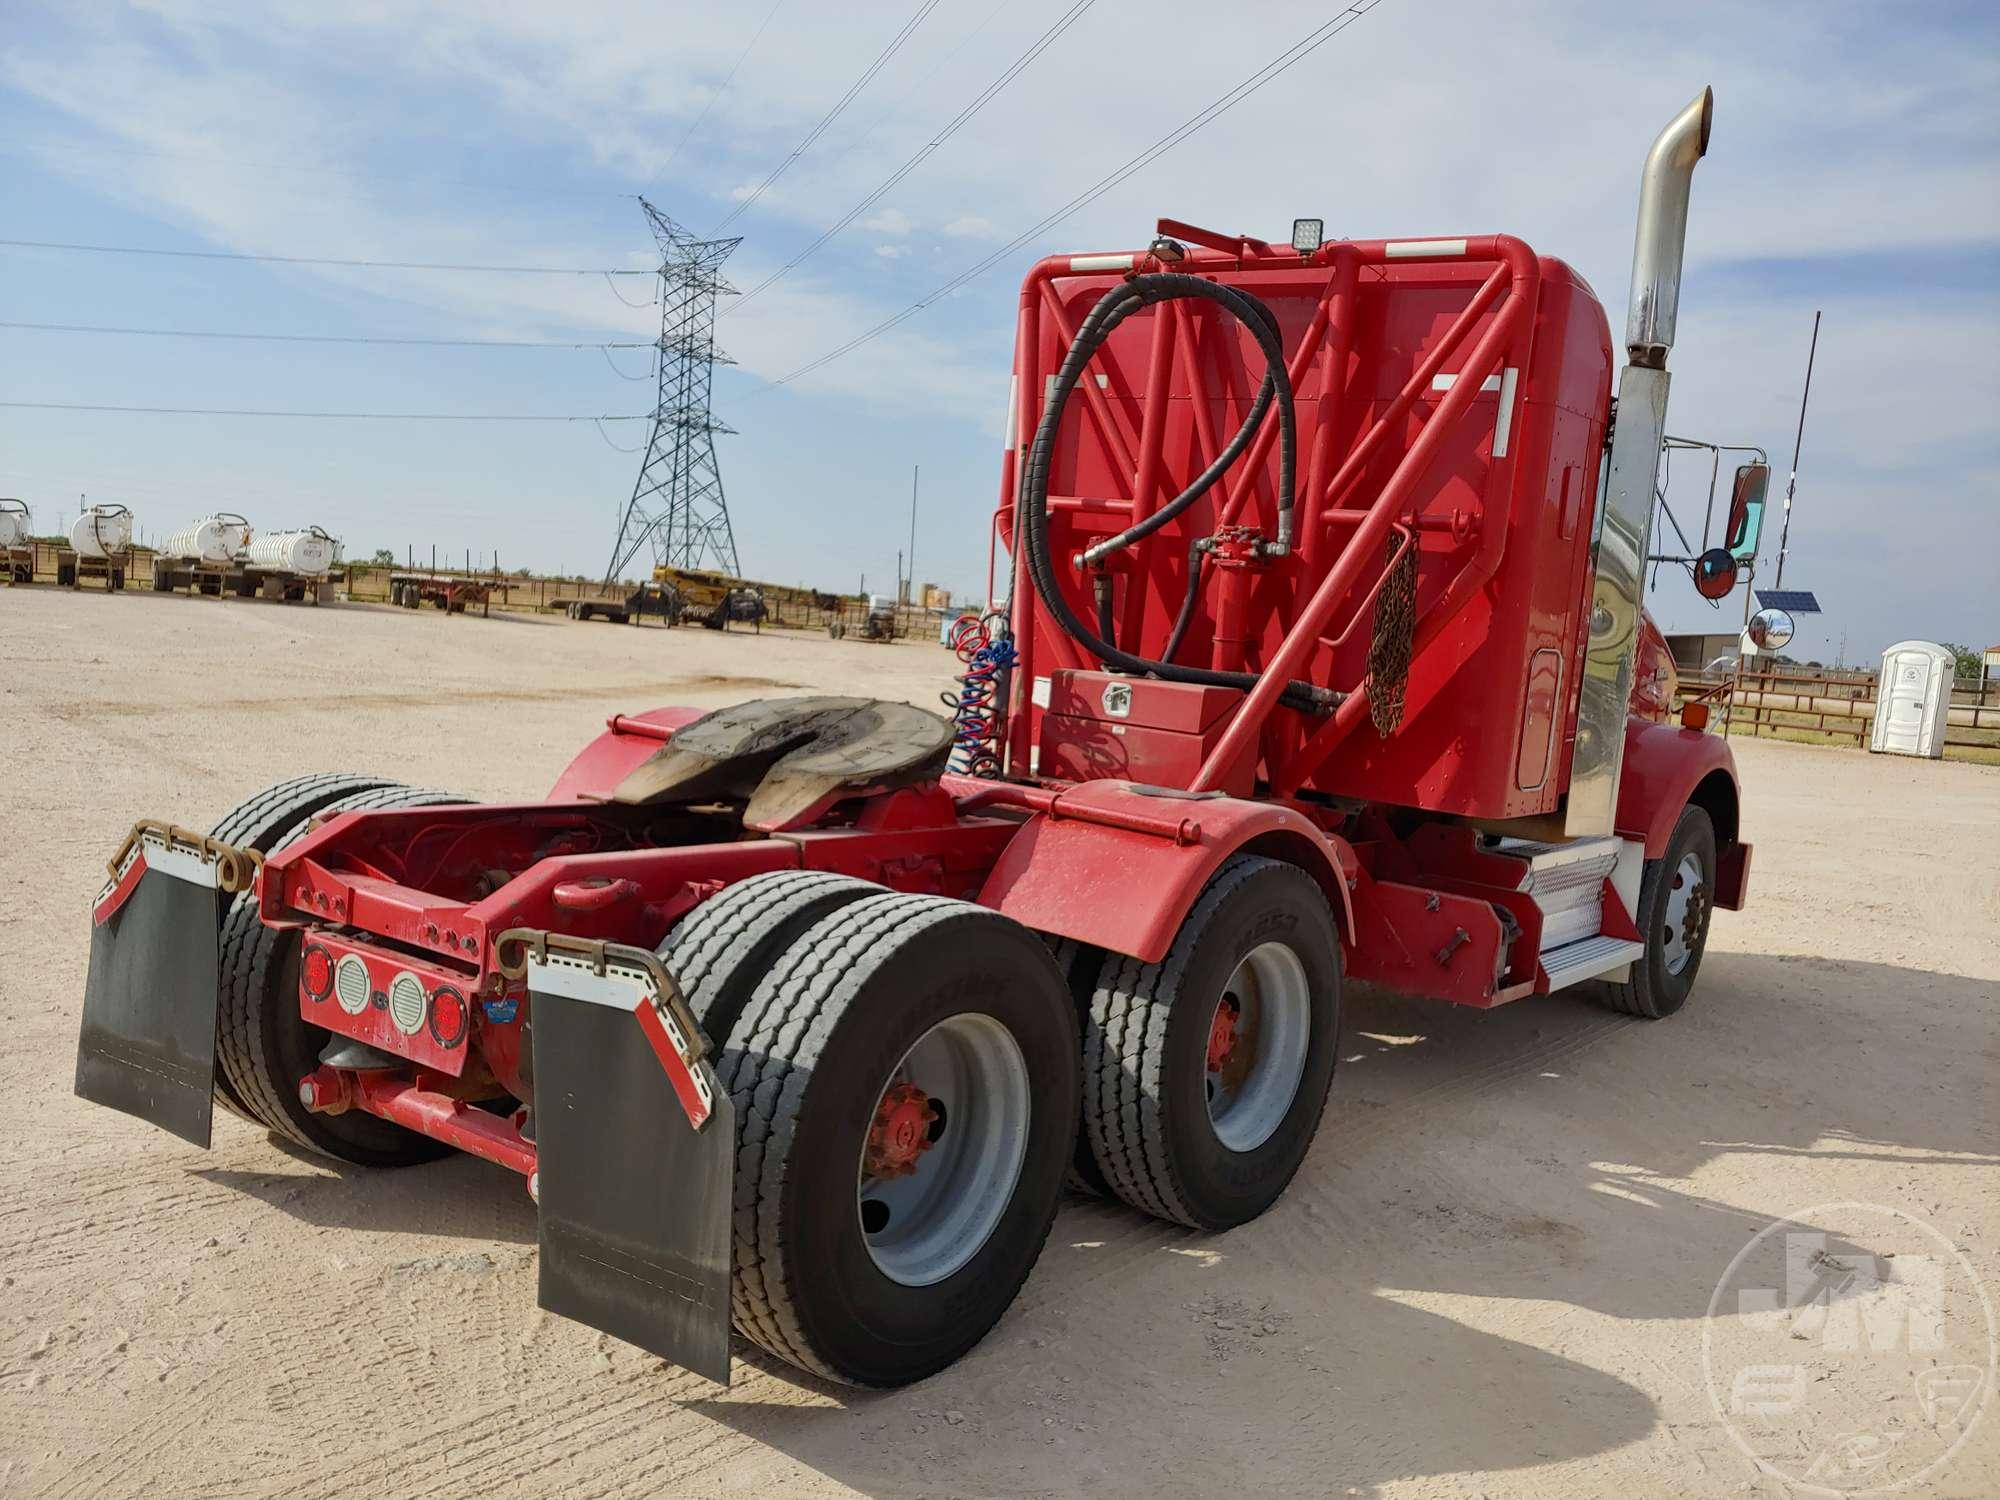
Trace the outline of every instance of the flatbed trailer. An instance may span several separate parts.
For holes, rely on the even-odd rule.
[[[679,625],[682,615],[682,603],[678,594],[670,585],[642,584],[621,598],[606,598],[594,596],[573,596],[555,599],[552,604],[571,620],[582,621],[601,619],[621,624],[636,623],[648,616],[658,617],[668,627]]]
[[[1645,164],[1623,368],[1596,295],[1562,263],[1507,235],[1328,242],[1301,220],[1289,246],[1163,219],[1144,248],[1046,258],[1023,281],[1014,358],[1011,417],[991,534],[1012,558],[1007,614],[954,631],[964,670],[947,720],[905,704],[818,696],[613,715],[542,797],[486,805],[365,775],[305,774],[252,797],[205,833],[142,821],[114,856],[95,910],[76,1089],[206,1147],[215,1104],[335,1161],[388,1168],[461,1150],[518,1173],[538,1208],[538,1303],[725,1382],[732,1333],[832,1381],[897,1386],[942,1369],[987,1335],[1032,1271],[1069,1181],[1185,1230],[1228,1231],[1275,1204],[1314,1143],[1339,1058],[1342,990],[1354,978],[1477,1009],[1569,992],[1634,1017],[1669,1017],[1693,994],[1715,911],[1744,905],[1751,862],[1728,744],[1672,719],[1672,658],[1641,606],[1691,176],[1709,141],[1707,90],[1662,130]]]
[[[449,613],[464,613],[475,605],[482,616],[489,615],[492,586],[486,579],[432,573],[396,572],[390,575],[390,602],[396,606],[414,609],[426,603],[435,605]]]

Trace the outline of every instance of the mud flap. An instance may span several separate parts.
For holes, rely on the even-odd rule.
[[[211,1141],[219,980],[218,928],[223,887],[216,858],[172,839],[140,839],[136,830],[116,866],[117,874],[97,900],[75,1079],[75,1094],[150,1122],[205,1149]]]
[[[539,1248],[538,1305],[601,1330],[725,1385],[729,1380],[731,1225],[735,1132],[732,1106],[706,1058],[708,1044],[657,956],[639,949],[509,932],[501,938],[529,943],[525,966],[532,1009]]]

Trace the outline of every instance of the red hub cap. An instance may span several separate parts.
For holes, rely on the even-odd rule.
[[[1207,1047],[1207,1071],[1211,1073],[1221,1072],[1233,1053],[1237,1042],[1237,1028],[1240,1015],[1240,1004],[1234,995],[1225,994],[1215,1011]]]
[[[907,1176],[915,1171],[919,1156],[932,1145],[931,1128],[940,1116],[924,1091],[913,1084],[903,1083],[891,1086],[882,1096],[868,1137],[864,1165],[867,1175],[883,1180]]]

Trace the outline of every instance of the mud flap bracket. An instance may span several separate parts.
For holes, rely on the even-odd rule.
[[[594,1327],[725,1385],[729,1379],[731,1224],[735,1134],[732,1106],[707,1059],[708,1044],[671,975],[651,951],[515,929],[499,938],[501,966],[526,977],[532,1013],[539,1220],[539,1306]]]

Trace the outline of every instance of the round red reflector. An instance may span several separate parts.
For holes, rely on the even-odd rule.
[[[332,989],[334,964],[329,950],[318,944],[308,944],[304,950],[302,960],[302,983],[309,997],[315,1002],[324,1000]]]
[[[434,1040],[444,1049],[454,1048],[464,1040],[469,1020],[469,1010],[465,998],[455,990],[445,985],[434,991],[430,997],[429,1012],[429,1027]]]

